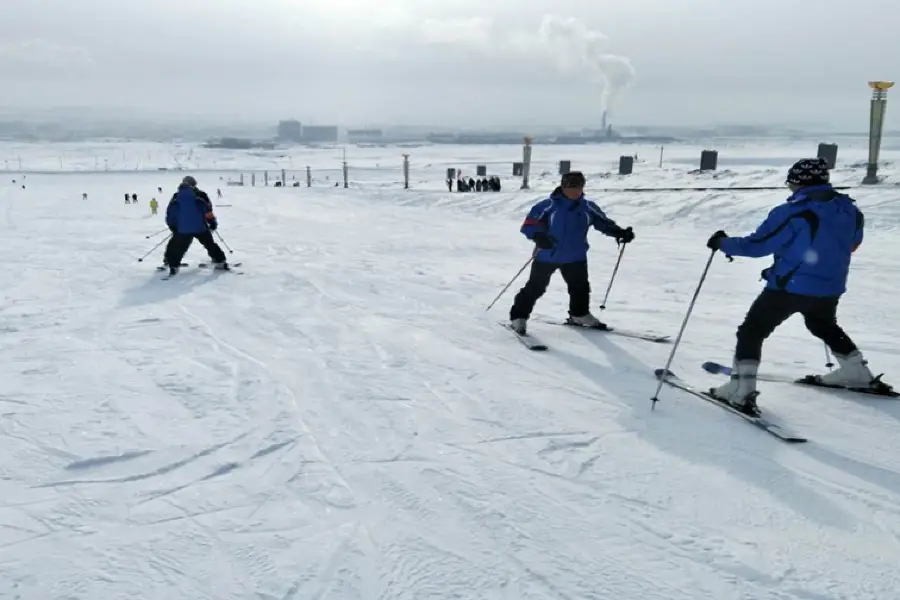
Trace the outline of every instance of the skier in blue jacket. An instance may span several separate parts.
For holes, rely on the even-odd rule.
[[[810,333],[824,342],[832,351],[840,367],[827,374],[813,377],[820,383],[831,386],[862,387],[885,385],[875,380],[861,352],[838,324],[836,314],[840,298],[845,293],[851,255],[863,243],[864,217],[851,198],[835,190],[829,182],[828,163],[823,159],[803,159],[794,164],[788,172],[786,183],[793,194],[785,202],[775,207],[755,232],[745,237],[729,237],[721,230],[712,235],[706,246],[731,256],[758,257],[773,255],[774,263],[761,274],[767,285],[751,306],[738,330],[731,380],[727,383],[709,391],[712,395],[749,415],[758,415],[756,378],[764,341],[781,324],[796,313],[801,314]]]
[[[561,185],[555,189],[549,197],[533,206],[521,226],[521,233],[536,245],[534,257],[528,281],[518,293],[510,310],[510,325],[518,334],[525,334],[528,320],[537,301],[545,292],[554,272],[559,269],[567,285],[569,294],[569,324],[594,328],[607,327],[589,312],[590,288],[587,260],[588,243],[587,235],[591,227],[608,236],[615,238],[618,243],[630,243],[634,238],[632,227],[622,229],[594,203],[584,197],[585,178],[582,173],[573,171],[562,176]]]
[[[165,264],[169,266],[170,276],[178,273],[180,263],[194,239],[200,242],[206,250],[215,269],[228,269],[226,255],[214,240],[211,232],[216,230],[217,222],[211,201],[205,192],[197,188],[196,178],[189,175],[184,177],[177,191],[169,202],[166,213],[166,223],[172,234],[165,251]]]

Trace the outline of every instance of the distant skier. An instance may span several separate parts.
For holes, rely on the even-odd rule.
[[[150,199],[152,200],[149,202],[149,206],[151,211],[151,215],[156,215],[158,211],[158,203],[155,197]]]
[[[125,204],[130,204],[130,197],[128,193],[125,193]]]
[[[132,203],[134,204],[138,204],[138,197],[136,193],[133,193],[131,197],[132,199]]]
[[[217,221],[213,212],[213,205],[207,194],[196,187],[197,183],[193,176],[187,175],[168,204],[166,216],[166,223],[173,235],[166,246],[164,262],[170,267],[170,275],[177,274],[181,261],[195,238],[204,246],[215,268],[228,270],[228,266],[225,254],[214,240],[211,232],[217,230]]]
[[[82,195],[82,199],[85,200],[89,199],[88,198],[88,194],[87,193],[83,193]]]
[[[706,246],[731,256],[758,257],[774,255],[774,264],[761,273],[767,285],[750,307],[743,322],[738,328],[732,375],[728,383],[709,391],[712,395],[749,415],[758,415],[756,379],[763,343],[776,328],[797,312],[801,314],[810,333],[824,342],[832,350],[840,368],[815,378],[823,384],[868,387],[874,379],[861,352],[838,324],[836,314],[839,301],[844,293],[852,254],[863,242],[864,217],[851,198],[835,190],[829,182],[828,163],[822,159],[803,159],[794,164],[788,172],[786,183],[793,194],[785,202],[774,208],[755,232],[745,237],[729,237],[721,229],[711,236]]]
[[[536,244],[535,254],[528,281],[518,293],[510,310],[510,325],[517,333],[526,334],[526,325],[536,302],[545,292],[554,272],[559,269],[567,285],[569,294],[569,323],[598,329],[606,326],[589,312],[590,288],[587,260],[587,235],[591,227],[615,239],[619,244],[632,242],[635,236],[631,227],[623,229],[605,215],[598,205],[584,197],[585,176],[579,172],[571,172],[562,176],[561,185],[554,190],[549,197],[533,206],[521,227],[521,232]]]

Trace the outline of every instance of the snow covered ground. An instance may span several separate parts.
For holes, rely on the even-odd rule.
[[[463,194],[441,192],[442,169],[464,159],[432,149],[433,177],[415,191],[382,184],[337,188],[226,188],[214,172],[197,175],[203,189],[226,193],[217,211],[223,235],[245,275],[187,269],[172,281],[160,281],[158,252],[142,264],[135,260],[161,238],[145,239],[165,226],[146,206],[153,194],[165,204],[181,174],[160,172],[30,175],[0,182],[0,360],[0,597],[14,599],[348,599],[887,600],[900,590],[900,460],[897,450],[900,401],[762,383],[761,407],[809,436],[810,443],[791,447],[692,397],[666,387],[653,413],[654,369],[663,366],[672,347],[534,323],[532,329],[552,350],[531,354],[499,327],[521,278],[489,313],[484,308],[529,256],[530,247],[517,231],[524,212],[557,178],[537,176],[536,190],[521,192],[510,178],[503,193]],[[707,258],[706,237],[718,228],[746,233],[785,195],[779,192],[605,193],[594,196],[613,218],[637,229],[602,318],[619,327],[676,335]],[[900,384],[900,349],[896,345],[900,187],[855,191],[868,219],[867,241],[857,254],[841,315],[845,327],[888,381]],[[704,360],[730,361],[735,328],[755,295],[764,261],[716,259],[672,369],[697,385],[715,383],[699,366]],[[824,371],[824,351],[795,318],[776,333],[764,348],[765,371],[795,375]],[[716,177],[716,185],[780,184],[790,163],[812,149],[766,165],[729,165]],[[680,168],[645,169],[630,179],[591,179],[593,188],[711,183]],[[595,308],[602,299],[615,260],[616,244],[597,234],[590,254]],[[564,317],[566,292],[559,278],[537,307],[538,317]],[[863,172],[847,165],[836,172],[837,183],[857,183]],[[196,244],[185,259],[192,264],[207,258]],[[141,195],[137,207],[122,204],[125,191]],[[395,160],[396,149],[381,150],[381,161]],[[768,156],[792,154],[774,147]]]

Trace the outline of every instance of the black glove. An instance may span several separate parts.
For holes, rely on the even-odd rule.
[[[764,281],[767,281],[768,277],[769,274],[772,268],[772,266],[761,271],[760,275],[760,279]]]
[[[214,218],[208,221],[208,227],[210,231],[214,231],[216,230],[218,225],[217,223],[217,219]]]
[[[707,247],[712,250],[717,251],[720,249],[720,245],[722,240],[729,236],[722,230],[718,230],[709,239],[707,243]]]
[[[635,236],[631,226],[624,229],[620,228],[619,232],[616,234],[615,238],[618,244],[626,244],[631,242],[634,240]]]
[[[545,233],[541,232],[535,234],[532,239],[539,249],[548,250],[555,248],[555,241],[552,237]]]
[[[173,235],[177,234],[177,230],[176,227],[172,226],[168,226],[170,231]]]

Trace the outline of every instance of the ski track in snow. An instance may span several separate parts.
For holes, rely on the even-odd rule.
[[[159,240],[143,239],[163,224],[146,216],[149,190],[138,207],[120,205],[121,191],[174,187],[177,174],[30,176],[28,188],[0,186],[0,247],[26,264],[0,272],[0,448],[0,598],[366,599],[885,600],[900,590],[900,462],[896,450],[900,402],[763,383],[760,406],[811,438],[804,446],[785,446],[716,408],[667,387],[652,413],[653,369],[664,365],[670,346],[534,323],[531,330],[551,347],[548,353],[528,353],[498,325],[525,276],[486,314],[484,308],[527,258],[529,249],[518,233],[519,221],[541,191],[474,195],[379,190],[226,188],[220,228],[246,276],[187,269],[166,283],[155,270],[161,251],[140,264],[134,260]],[[782,193],[611,194],[595,198],[614,219],[637,230],[602,318],[622,328],[676,334],[707,257],[705,239],[721,225],[736,233],[750,230]],[[844,326],[890,383],[900,383],[892,298],[898,284],[895,193],[862,191],[855,195],[867,214],[867,240],[857,255],[841,313]],[[672,370],[699,386],[718,381],[699,368],[704,359],[728,363],[738,323],[755,295],[764,260],[715,261]],[[824,351],[795,318],[771,337],[763,353],[768,369],[800,375],[823,370]],[[613,242],[593,233],[590,258],[595,308],[602,299],[617,252]],[[535,316],[564,317],[567,299],[561,279],[555,278]],[[207,258],[196,242],[185,259],[193,265]],[[213,193],[219,182],[200,176],[200,186]],[[771,171],[756,170],[745,179],[775,178]]]

